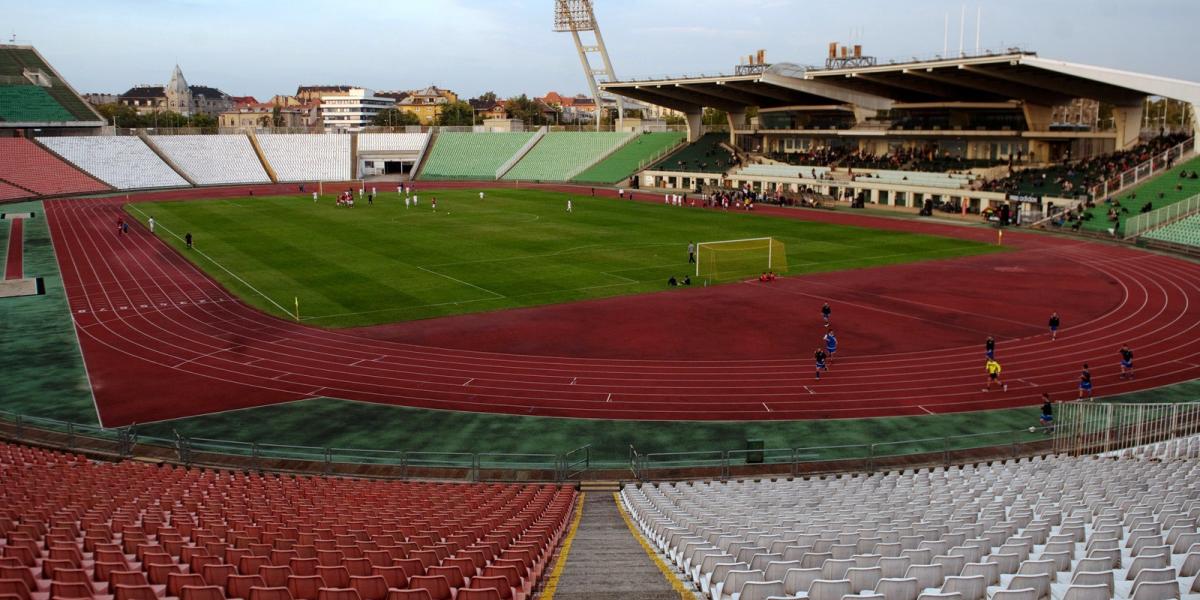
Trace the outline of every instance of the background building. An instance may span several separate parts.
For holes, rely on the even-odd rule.
[[[128,90],[116,99],[121,104],[133,107],[141,114],[159,111],[173,111],[188,117],[197,114],[216,115],[231,109],[234,103],[231,97],[217,88],[188,84],[179,66],[176,65],[169,82],[166,86],[152,85],[138,85]]]
[[[350,132],[359,131],[372,124],[374,117],[382,111],[396,106],[395,99],[376,96],[371,89],[353,88],[348,93],[321,97],[321,107],[325,132]]]
[[[458,100],[458,96],[454,92],[433,86],[420,90],[414,90],[396,104],[398,108],[414,113],[420,118],[422,124],[434,124],[440,114],[442,106]]]
[[[268,103],[249,103],[242,104],[219,115],[218,122],[221,128],[249,130],[268,128],[310,129],[320,122],[319,105],[314,103],[308,106],[301,105],[285,106]]]

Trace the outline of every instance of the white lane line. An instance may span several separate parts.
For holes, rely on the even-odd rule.
[[[472,382],[474,381],[474,378],[471,378],[462,384],[464,388],[465,387],[468,386]]]
[[[612,400],[612,393],[610,393],[607,395],[606,402],[611,402]]]
[[[806,385],[802,387],[810,394],[816,394]]]
[[[926,412],[931,415],[936,414],[923,406],[924,405],[918,405],[918,408],[920,408]]]
[[[763,407],[765,408],[768,413],[773,412],[765,402],[762,402]]]
[[[576,381],[577,381],[577,377],[573,377],[570,383],[570,385],[575,385]]]

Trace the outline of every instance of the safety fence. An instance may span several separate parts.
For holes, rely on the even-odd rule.
[[[1131,217],[1125,221],[1123,234],[1126,239],[1134,238],[1148,231],[1200,212],[1200,193],[1179,202],[1145,213]]]
[[[221,440],[184,436],[176,433],[171,439],[140,434],[133,427],[107,428],[0,411],[0,438],[115,459],[136,459],[144,462],[276,472],[404,479],[412,478],[493,481],[560,482],[579,479],[591,469],[591,446],[583,446],[564,453],[441,452],[339,448]]]
[[[1158,173],[1173,166],[1179,159],[1192,151],[1195,143],[1194,137],[1188,139],[1166,150],[1157,153],[1148,160],[1120,173],[1106,179],[1101,183],[1088,190],[1094,200],[1098,201],[1111,195],[1133,186]]]
[[[1144,404],[1091,403],[1061,403],[1055,420],[1053,452],[1075,456],[1109,453],[1130,448],[1165,442],[1189,436],[1200,435],[1200,403]]]
[[[634,479],[641,481],[687,479],[702,476],[724,479],[747,476],[781,475],[793,477],[820,473],[873,472],[888,470],[950,465],[987,460],[1001,460],[1048,453],[1053,443],[1049,429],[1034,425],[1027,429],[1000,431],[856,444],[767,448],[750,439],[746,449],[679,452],[639,452],[632,444],[629,448],[629,469]]]

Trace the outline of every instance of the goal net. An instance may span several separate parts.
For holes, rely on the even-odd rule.
[[[785,246],[781,241],[768,237],[737,240],[705,242],[696,244],[696,276],[719,280],[726,280],[758,275],[765,271],[780,273],[787,272],[787,262]]]

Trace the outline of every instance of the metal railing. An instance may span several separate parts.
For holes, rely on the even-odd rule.
[[[1157,153],[1148,160],[1134,167],[1107,179],[1088,190],[1092,198],[1098,200],[1110,196],[1139,183],[1145,179],[1164,170],[1168,169],[1195,146],[1194,136],[1164,151]]]
[[[1200,212],[1200,193],[1179,202],[1145,213],[1130,217],[1125,221],[1123,235],[1125,239],[1135,238],[1145,232]]]
[[[59,448],[69,451],[121,459],[137,459],[192,466],[219,467],[259,471],[406,479],[412,478],[463,479],[470,481],[509,481],[560,482],[580,480],[593,468],[590,445],[560,453],[446,452],[358,449],[235,441],[183,436],[176,431],[172,439],[139,434],[134,427],[108,428],[0,411],[0,439]]]
[[[714,476],[725,479],[739,475],[777,475],[798,476],[802,474],[833,472],[874,472],[882,469],[909,468],[920,466],[946,466],[974,460],[1014,458],[1048,452],[1052,442],[1045,429],[1034,427],[1033,430],[1024,429],[857,444],[776,448],[641,453],[632,444],[629,449],[629,469],[635,480],[687,479],[702,476]]]
[[[1054,428],[1053,452],[1075,456],[1114,452],[1119,450],[1163,442],[1178,438],[1200,434],[1200,403],[1119,404],[1115,403],[1089,403],[1073,402],[1059,405]]]

